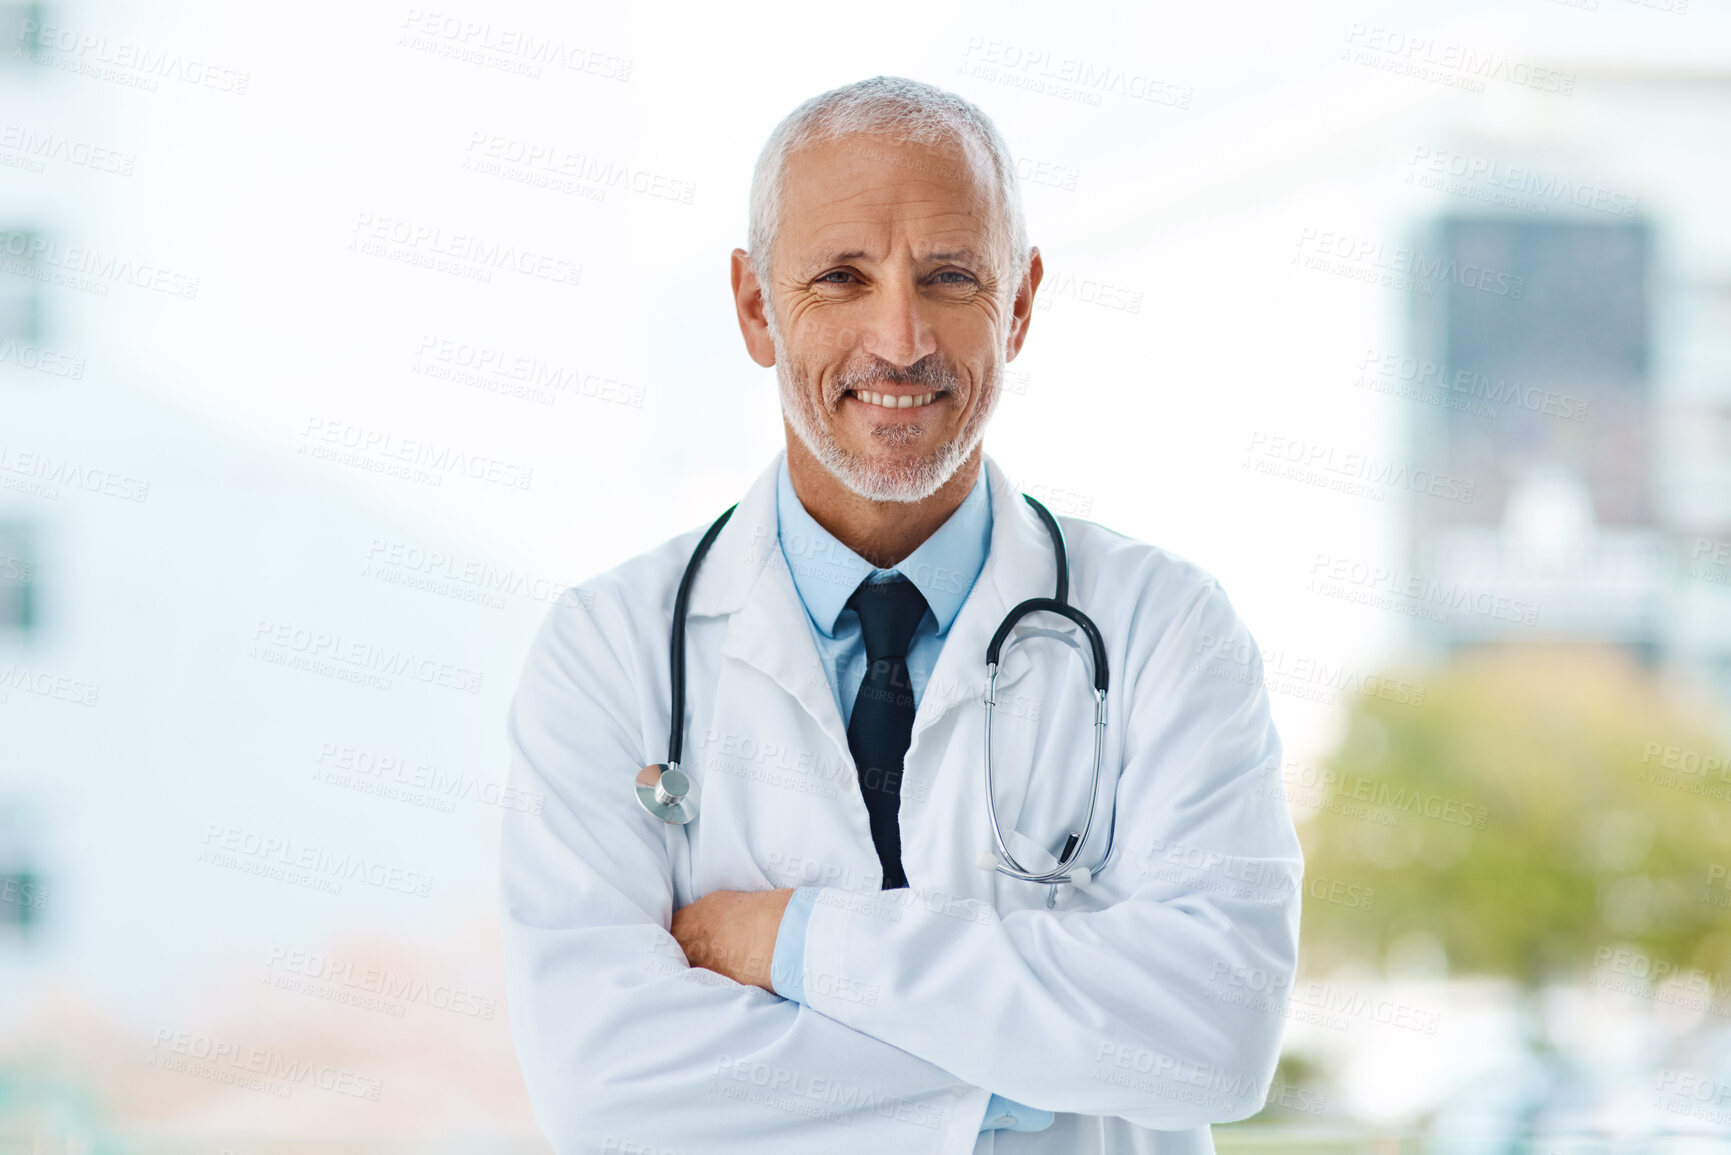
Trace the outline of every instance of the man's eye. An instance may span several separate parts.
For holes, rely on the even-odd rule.
[[[852,274],[845,270],[837,270],[824,274],[819,279],[820,283],[829,283],[836,284],[845,283],[845,280],[832,280],[832,278],[851,278]]]
[[[946,270],[937,274],[937,278],[957,278],[953,280],[942,281],[947,284],[964,284],[971,283],[974,278],[968,274],[954,270]]]

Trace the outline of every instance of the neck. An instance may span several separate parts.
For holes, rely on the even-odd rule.
[[[890,568],[900,563],[947,521],[971,491],[982,468],[983,451],[978,445],[954,475],[931,496],[914,503],[878,501],[858,496],[818,462],[790,427],[787,432],[787,458],[790,480],[799,499],[816,522],[854,552],[878,568]]]

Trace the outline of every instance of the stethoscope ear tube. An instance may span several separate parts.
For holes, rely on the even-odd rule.
[[[670,709],[671,719],[667,765],[677,766],[681,760],[684,725],[685,671],[685,628],[690,590],[700,563],[736,508],[736,504],[727,509],[712,523],[695,548],[678,587],[674,604],[670,646],[670,676],[671,680]]]
[[[666,823],[680,825],[693,821],[699,812],[699,793],[696,782],[679,768],[682,752],[684,724],[685,674],[685,626],[690,592],[699,565],[735,509],[737,505],[728,508],[711,524],[693,551],[676,592],[670,643],[670,730],[666,763],[643,766],[634,779],[634,792],[640,805],[646,813]]]

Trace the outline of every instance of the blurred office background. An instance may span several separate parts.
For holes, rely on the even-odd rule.
[[[1287,760],[1265,785],[1288,797],[1308,854],[1301,978],[1278,999],[1288,1042],[1267,1110],[1216,1135],[1221,1150],[1494,1151],[1722,1150],[1731,1120],[1731,213],[1731,10],[1700,0],[1279,4],[1112,6],[1076,13],[980,4],[839,9],[770,5],[234,8],[208,4],[0,4],[0,1150],[41,1152],[540,1151],[507,1030],[492,894],[499,812],[530,800],[503,791],[503,716],[527,642],[558,590],[713,516],[761,470],[781,441],[773,378],[742,355],[727,290],[727,251],[743,242],[749,169],[772,124],[809,94],[880,71],[932,80],[978,101],[1011,141],[1048,274],[1028,347],[1012,367],[987,448],[1047,504],[1178,551],[1218,575],[1258,638]],[[237,1051],[320,1079],[248,1078]]]

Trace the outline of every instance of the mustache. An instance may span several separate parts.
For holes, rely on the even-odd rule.
[[[880,357],[872,357],[862,362],[847,364],[832,381],[833,402],[838,402],[844,393],[883,384],[923,386],[929,389],[953,392],[960,381],[957,374],[934,353],[906,366],[898,366]]]

